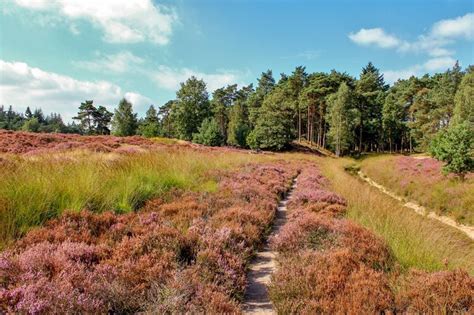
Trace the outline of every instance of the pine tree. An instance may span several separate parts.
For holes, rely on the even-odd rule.
[[[251,128],[255,127],[259,114],[260,107],[262,106],[265,97],[274,89],[275,85],[275,80],[271,70],[266,70],[268,71],[262,73],[260,78],[258,79],[258,83],[255,91],[249,98],[248,106],[249,110],[249,119]]]
[[[281,150],[291,142],[294,138],[293,110],[287,87],[284,85],[279,85],[264,99],[263,105],[259,111],[259,116],[254,130],[249,135],[247,138],[247,142],[252,149],[260,149]]]
[[[193,76],[184,83],[181,83],[181,87],[177,94],[176,102],[173,107],[174,125],[176,129],[178,137],[185,140],[191,140],[194,133],[198,132],[198,129],[201,125],[204,119],[211,115],[208,93],[206,89],[206,85],[203,80],[199,80]]]
[[[376,69],[370,61],[367,66],[362,69],[359,80],[356,85],[357,99],[357,105],[359,122],[358,126],[359,132],[359,153],[364,151],[363,145],[364,143],[372,149],[380,146],[382,125],[382,108],[385,97],[385,92],[388,88],[384,81],[383,76],[377,68]]]
[[[73,117],[74,120],[78,120],[82,130],[87,134],[92,134],[95,132],[94,115],[95,111],[97,110],[93,104],[93,100],[86,100],[85,102],[81,103],[77,116]],[[34,116],[35,118],[36,116],[36,110]]]
[[[345,82],[342,82],[337,92],[333,94],[329,97],[328,120],[330,127],[328,136],[334,149],[335,149],[336,156],[340,156],[345,151],[349,149],[352,139],[352,127],[354,114],[353,111],[353,103],[352,94],[349,88]]]
[[[25,118],[27,119],[31,119],[33,116],[33,115],[29,106],[26,108],[25,114]]]
[[[229,85],[225,87],[215,90],[213,94],[213,98],[210,104],[213,115],[219,126],[219,129],[223,138],[226,139],[227,137],[227,127],[229,119],[229,111],[233,104],[237,96],[237,85],[235,84],[233,85]]]
[[[118,106],[115,110],[112,121],[112,126],[113,134],[117,136],[130,136],[135,135],[138,127],[137,114],[133,112],[132,104],[124,98],[120,102]]]
[[[175,127],[175,117],[172,115],[177,112],[173,108],[177,102],[174,100],[170,100],[158,109],[158,115],[160,122],[160,135],[166,137],[170,138],[177,137],[177,133]]]
[[[160,126],[159,121],[158,114],[154,106],[150,105],[149,109],[147,110],[145,118],[139,127],[139,133],[144,136],[149,138],[153,137],[157,137],[160,133]]]
[[[453,111],[454,115],[453,119],[455,123],[461,123],[465,121],[469,122],[472,128],[474,128],[474,69],[465,74],[460,84],[455,96],[454,103],[455,101],[455,106]]]
[[[212,146],[221,146],[224,142],[224,138],[223,138],[219,128],[219,125],[215,118],[207,117],[202,123],[198,130],[198,132],[193,134],[193,142],[205,145]]]
[[[113,115],[112,113],[107,110],[104,106],[99,106],[93,114],[93,118],[95,126],[95,132],[98,134],[102,135],[106,135],[110,134],[110,128],[109,128]]]
[[[430,146],[430,152],[435,158],[446,163],[442,170],[447,173],[455,173],[462,181],[468,172],[474,171],[474,161],[473,157],[474,145],[474,131],[467,121],[465,122],[453,125],[446,129],[441,130],[433,140]]]

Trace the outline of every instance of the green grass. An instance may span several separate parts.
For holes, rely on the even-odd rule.
[[[385,239],[392,251],[396,259],[404,269],[412,267],[429,271],[441,270],[445,268],[446,261],[449,269],[462,268],[474,275],[474,242],[461,232],[437,222],[423,217],[404,207],[397,201],[375,189],[356,177],[349,174],[343,169],[355,161],[347,159],[325,159],[319,158],[317,160],[323,172],[330,180],[334,190],[343,196],[348,202],[348,217],[369,229]]]
[[[407,171],[399,171],[396,159],[400,156],[388,155],[368,156],[359,163],[362,171],[375,181],[385,186],[392,191],[408,200],[412,200],[439,214],[450,216],[459,222],[470,225],[474,225],[474,177],[469,177],[463,182],[453,178],[442,176],[440,171],[439,176],[424,176],[416,174],[411,174]]]
[[[225,152],[221,153],[199,152],[183,148],[182,149],[162,150],[141,153],[120,155],[112,153],[72,152],[60,154],[48,154],[32,157],[10,156],[6,158],[14,161],[15,166],[4,169],[0,180],[0,247],[10,240],[21,236],[33,226],[41,225],[47,220],[58,216],[65,210],[79,211],[86,208],[96,212],[112,210],[118,213],[133,211],[141,207],[147,199],[163,195],[173,188],[200,191],[215,191],[218,185],[209,171],[228,168],[263,158],[242,154]]]

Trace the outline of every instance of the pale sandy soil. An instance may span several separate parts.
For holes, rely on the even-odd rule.
[[[441,222],[446,225],[450,226],[459,230],[463,232],[467,235],[474,240],[474,227],[458,223],[453,219],[449,217],[445,216],[441,216],[432,211],[430,211],[424,207],[412,201],[406,201],[400,196],[389,190],[385,187],[371,179],[365,174],[361,171],[358,172],[359,177],[365,181],[372,186],[377,188],[381,191],[395,199],[403,203],[404,206],[414,211],[419,214],[427,217]]]
[[[272,273],[277,269],[276,257],[277,253],[271,250],[267,241],[264,246],[256,255],[250,264],[248,276],[248,285],[245,292],[243,312],[245,314],[277,314],[269,298],[267,287],[270,283]],[[281,228],[286,222],[287,203],[290,198],[291,200],[291,194],[297,184],[297,180],[295,179],[289,192],[285,198],[280,202],[270,236],[278,234]]]

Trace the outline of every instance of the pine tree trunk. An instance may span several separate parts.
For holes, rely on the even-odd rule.
[[[298,141],[301,142],[301,109],[298,105]]]

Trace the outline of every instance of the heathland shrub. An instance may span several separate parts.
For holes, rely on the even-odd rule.
[[[152,312],[191,313],[235,313],[239,310],[238,301],[242,298],[246,283],[246,264],[273,219],[279,196],[283,195],[296,172],[295,168],[285,163],[275,163],[267,166],[249,165],[240,172],[220,174],[219,189],[214,193],[181,192],[173,191],[161,199],[149,201],[142,211],[120,215],[109,212],[98,214],[87,211],[66,213],[59,218],[50,221],[43,227],[32,230],[0,255],[0,312],[39,313],[70,313],[74,312],[95,313],[132,313],[144,311]]]
[[[298,185],[288,205],[289,221],[271,241],[272,247],[279,252],[279,267],[273,277],[269,290],[271,298],[279,313],[326,314],[341,313],[345,314],[395,312],[422,313],[456,313],[473,311],[474,281],[465,271],[447,271],[435,273],[423,273],[411,271],[405,274],[400,274],[400,269],[384,241],[369,231],[346,219],[339,217],[344,213],[346,202],[339,196],[327,190],[328,184],[313,166],[305,166],[298,179]]]

